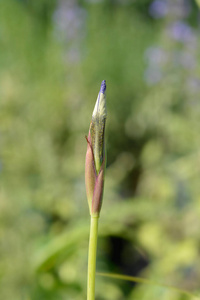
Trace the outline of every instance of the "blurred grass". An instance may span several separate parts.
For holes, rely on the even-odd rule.
[[[125,5],[117,1],[81,2],[2,0],[0,4],[0,206],[0,299],[16,300],[65,299],[77,300],[86,298],[86,280],[89,221],[84,182],[84,165],[86,146],[84,137],[88,131],[91,115],[101,80],[107,79],[108,119],[106,131],[108,166],[106,174],[105,194],[100,223],[97,270],[139,276],[198,293],[200,276],[199,245],[200,212],[199,197],[199,117],[200,113],[198,81],[199,75],[199,49],[198,24],[196,20],[197,9],[192,1],[189,17],[181,21],[192,23],[193,41],[184,43],[170,38],[168,30],[170,22],[180,21],[180,16],[168,15],[161,19],[152,18],[148,11],[153,1],[131,1]],[[157,287],[111,281],[97,278],[97,300],[148,299],[165,299],[178,300],[185,299],[177,293]],[[167,52],[167,63],[162,66],[163,77],[155,84],[149,84],[145,76],[148,63],[146,57],[152,47],[163,49]],[[190,61],[187,68],[179,64],[179,56],[189,52],[195,62],[195,68]],[[154,68],[150,72],[152,80]]]

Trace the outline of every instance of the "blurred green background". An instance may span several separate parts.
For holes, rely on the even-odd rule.
[[[188,0],[109,0],[105,1],[85,0],[0,0],[0,248],[0,299],[9,300],[79,300],[86,299],[87,256],[90,219],[84,184],[84,169],[86,146],[85,136],[88,132],[91,116],[102,79],[107,80],[107,104],[108,116],[106,129],[107,151],[107,166],[104,199],[100,221],[97,260],[97,270],[144,277],[151,280],[188,290],[193,293],[200,292],[200,188],[199,180],[200,166],[200,132],[199,128],[200,112],[199,94],[200,90],[199,12],[195,2]],[[96,283],[96,300],[157,300],[181,300],[190,298],[166,288],[105,278],[98,276]]]

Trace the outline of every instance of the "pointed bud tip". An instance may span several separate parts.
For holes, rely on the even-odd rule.
[[[101,84],[100,93],[101,93],[105,94],[106,88],[106,80],[103,80]]]
[[[106,118],[107,113],[106,110],[106,93],[105,95],[106,87],[106,82],[104,79],[101,84],[100,92],[98,94],[97,100],[94,108],[92,116],[94,120],[97,118]]]

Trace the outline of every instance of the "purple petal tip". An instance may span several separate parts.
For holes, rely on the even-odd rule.
[[[106,90],[106,80],[103,80],[101,84],[100,93],[103,93],[104,94]]]

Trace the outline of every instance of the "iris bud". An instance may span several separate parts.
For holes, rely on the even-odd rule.
[[[105,126],[107,113],[106,110],[106,84],[105,80],[101,82],[101,86],[96,102],[92,116],[92,120],[90,126],[88,137],[86,137],[87,143],[87,147],[85,169],[85,176],[86,190],[90,212],[91,215],[98,216],[100,212],[102,203],[103,192],[104,182],[104,173],[106,164],[105,151]]]

